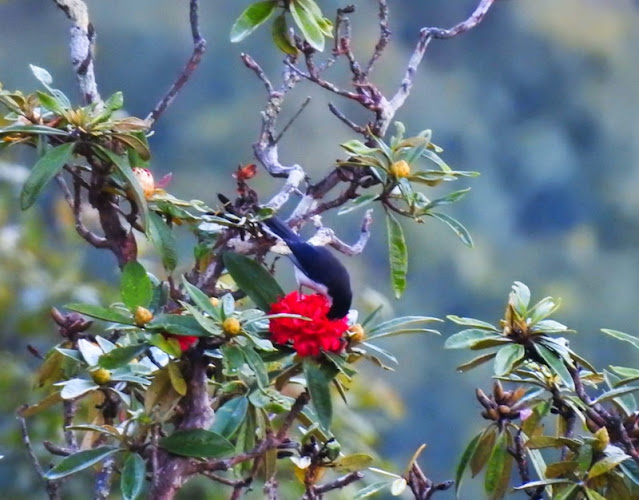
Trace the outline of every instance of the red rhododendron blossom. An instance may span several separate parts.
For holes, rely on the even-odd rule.
[[[192,345],[196,343],[199,337],[193,336],[183,335],[163,334],[168,339],[172,338],[176,340],[179,344],[180,348],[183,352],[189,349]]]
[[[296,318],[274,318],[269,320],[269,328],[272,341],[278,344],[284,344],[291,342],[294,350],[301,356],[317,356],[322,351],[337,352],[341,351],[345,344],[343,337],[349,326],[346,318],[335,320],[328,319],[327,314],[330,308],[330,303],[325,296],[317,294],[307,295],[301,294],[296,291],[289,294],[271,306],[269,314],[296,314],[310,319],[310,321]]]

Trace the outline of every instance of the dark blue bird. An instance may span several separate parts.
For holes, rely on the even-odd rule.
[[[331,304],[327,317],[331,319],[340,319],[347,315],[351,307],[352,297],[349,274],[343,264],[325,247],[311,245],[305,241],[283,222],[279,218],[274,217],[263,221],[265,225],[285,242],[291,251],[291,259],[296,267],[296,278],[300,286],[306,286],[327,297]]]

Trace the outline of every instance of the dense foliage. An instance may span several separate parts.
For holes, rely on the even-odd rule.
[[[125,498],[172,498],[190,478],[201,474],[224,488],[234,498],[256,487],[269,497],[300,495],[310,499],[342,491],[349,498],[362,498],[388,488],[394,496],[410,491],[415,498],[429,498],[453,482],[433,483],[417,463],[424,446],[419,446],[401,475],[391,472],[368,447],[362,428],[344,436],[339,432],[353,414],[334,415],[335,399],[348,400],[358,361],[365,359],[384,369],[398,361],[376,341],[401,334],[438,333],[430,327],[437,317],[414,315],[378,321],[379,307],[361,321],[356,310],[337,320],[327,318],[330,302],[322,295],[287,294],[274,277],[274,255],[288,250],[264,228],[264,221],[283,212],[297,193],[302,195],[287,222],[295,229],[312,220],[318,229],[312,241],[352,255],[362,252],[370,236],[371,212],[365,213],[359,238],[352,246],[337,238],[318,216],[335,209],[345,214],[363,206],[380,206],[385,215],[391,286],[398,299],[407,287],[409,249],[402,222],[423,222],[427,216],[443,222],[468,246],[472,237],[459,221],[440,210],[465,196],[469,188],[442,193],[442,185],[478,174],[449,168],[428,129],[407,138],[402,122],[390,138],[387,130],[409,94],[416,69],[431,40],[453,38],[475,27],[493,5],[490,0],[479,1],[471,17],[451,29],[423,28],[397,92],[386,97],[369,75],[390,40],[387,2],[379,1],[380,38],[368,62],[357,62],[351,45],[350,6],[338,10],[334,25],[313,0],[265,1],[249,5],[231,27],[231,41],[240,42],[271,17],[274,46],[285,54],[283,81],[277,88],[254,59],[244,53],[242,61],[266,86],[267,102],[255,151],[260,174],[285,179],[279,192],[267,201],[253,185],[258,170],[254,164],[240,165],[233,173],[235,197],[218,196],[220,203],[178,199],[168,191],[169,178],[155,181],[148,136],[199,64],[206,44],[199,32],[198,2],[190,1],[193,53],[184,71],[146,119],[123,115],[123,93],[102,100],[92,73],[94,33],[80,2],[56,1],[72,22],[72,56],[85,49],[83,58],[72,57],[84,102],[79,106],[53,85],[52,77],[43,67],[30,67],[43,88],[33,93],[0,88],[0,103],[7,109],[0,131],[1,148],[29,146],[39,157],[21,183],[19,205],[30,210],[55,179],[70,210],[66,218],[89,246],[113,253],[121,272],[119,295],[69,303],[51,313],[62,340],[45,355],[36,382],[46,395],[18,411],[25,445],[51,499],[60,497],[62,484],[80,471],[95,470],[94,496],[105,499],[117,487]],[[504,498],[512,484],[532,498],[634,498],[638,480],[636,369],[617,365],[601,372],[567,344],[568,328],[550,317],[559,305],[549,297],[531,306],[529,288],[516,281],[499,325],[453,315],[447,319],[466,328],[446,340],[446,348],[492,349],[458,368],[463,372],[493,360],[495,381],[490,397],[479,388],[476,395],[488,425],[473,437],[460,458],[455,480],[458,491],[465,471],[484,472],[484,491],[492,498]],[[329,110],[358,136],[340,144],[345,154],[318,180],[311,180],[302,164],[283,165],[278,158],[278,143],[296,116],[277,133],[275,129],[285,95],[303,79],[363,107],[372,117],[358,124],[333,105]],[[30,441],[26,421],[53,409],[63,414],[63,444],[43,442],[49,453],[63,457],[51,469],[43,469]],[[178,226],[195,236],[191,269],[179,274],[175,231]],[[340,88],[323,75],[340,57],[348,62],[353,89]],[[161,269],[153,274],[137,257],[148,241],[159,257]],[[604,332],[637,346],[637,339],[613,329]],[[331,38],[336,42],[323,63],[317,60]]]

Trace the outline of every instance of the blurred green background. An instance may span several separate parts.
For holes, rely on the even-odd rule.
[[[479,28],[450,41],[434,41],[428,49],[407,105],[397,115],[411,134],[431,127],[434,142],[446,149],[442,157],[455,169],[480,171],[481,177],[456,183],[473,187],[470,195],[448,211],[471,230],[476,248],[466,249],[448,229],[431,219],[422,225],[404,223],[410,250],[408,291],[400,302],[391,298],[383,220],[378,210],[373,236],[364,254],[346,260],[356,287],[356,305],[364,310],[381,300],[389,303],[385,314],[465,315],[498,322],[514,279],[530,285],[535,300],[550,294],[564,299],[557,319],[580,332],[570,344],[602,368],[610,363],[636,365],[637,354],[598,332],[603,326],[637,334],[636,302],[639,295],[639,140],[639,64],[639,10],[632,0],[499,0]],[[18,147],[0,155],[0,391],[0,489],[7,498],[44,498],[20,443],[13,414],[19,403],[35,401],[30,375],[39,362],[25,351],[28,343],[46,351],[56,340],[48,308],[73,300],[113,300],[118,273],[111,254],[87,249],[72,232],[53,186],[35,209],[25,214],[16,209],[16,196],[35,155]],[[201,2],[201,28],[209,47],[199,70],[158,123],[151,141],[156,177],[173,171],[170,192],[183,199],[197,198],[213,204],[215,192],[233,192],[232,171],[238,163],[250,163],[265,97],[262,84],[240,63],[240,52],[249,52],[277,82],[281,61],[264,27],[238,46],[227,42],[232,22],[249,1]],[[382,451],[401,468],[421,442],[429,445],[421,461],[428,476],[437,481],[452,478],[457,456],[481,424],[473,387],[489,387],[489,369],[460,376],[454,367],[470,355],[442,350],[444,337],[395,337],[385,346],[397,355],[401,364],[393,374],[370,368],[366,375],[400,391],[406,409],[401,419],[380,425]],[[182,68],[191,51],[187,1],[149,0],[88,1],[91,17],[98,34],[96,72],[102,96],[123,90],[127,112],[145,117]],[[0,1],[0,80],[5,88],[32,91],[38,86],[27,65],[43,66],[53,74],[55,86],[78,98],[68,56],[68,21],[52,2],[38,0]],[[302,82],[287,99],[285,116],[291,116],[308,95],[314,98],[279,146],[282,163],[301,163],[316,180],[342,155],[338,144],[354,136],[326,110],[328,101],[340,104],[339,99]],[[384,91],[393,92],[399,81],[421,26],[449,26],[465,18],[475,8],[476,0],[396,0],[390,3],[393,40],[373,77]],[[358,0],[352,26],[357,56],[368,54],[376,40],[376,1]],[[357,238],[361,211],[330,219],[338,234],[348,242]],[[32,419],[33,440],[38,442],[60,423],[50,419]],[[265,199],[277,191],[278,184],[261,173],[254,183]],[[180,233],[183,271],[191,264],[189,233]],[[461,498],[480,498],[475,480],[465,485]],[[344,4],[323,0],[319,3],[327,13]],[[284,283],[292,283],[290,270],[281,265]],[[360,112],[347,103],[342,109],[362,119]],[[444,325],[444,335],[454,331],[451,325]],[[436,498],[454,498],[450,492]]]

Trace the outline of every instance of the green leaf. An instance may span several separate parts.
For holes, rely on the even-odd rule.
[[[607,456],[598,461],[592,466],[588,472],[588,478],[591,479],[601,475],[609,472],[614,469],[620,464],[626,460],[630,458],[630,456],[624,453],[618,453],[618,454]]]
[[[200,326],[196,319],[192,316],[183,316],[175,314],[161,314],[154,317],[150,322],[145,325],[145,329],[150,330],[157,330],[176,335],[184,335],[201,337],[210,336],[210,334]]]
[[[599,493],[595,490],[588,487],[585,487],[583,491],[586,493],[586,496],[588,500],[607,500],[607,498]],[[607,497],[610,498],[612,497]]]
[[[67,400],[74,399],[94,390],[99,388],[99,386],[91,380],[75,378],[65,382],[63,388],[60,393],[61,398]]]
[[[379,148],[373,148],[366,145],[361,141],[356,139],[353,139],[339,145],[350,153],[357,155],[370,155],[379,152]]]
[[[51,179],[57,175],[63,167],[72,157],[75,143],[71,142],[50,149],[36,162],[23,186],[20,197],[21,209],[25,210],[32,206],[39,194]]]
[[[491,352],[477,357],[457,367],[457,371],[461,373],[468,371],[492,359],[496,356],[497,352]]]
[[[305,40],[315,49],[320,52],[324,50],[325,41],[325,37],[319,24],[315,16],[301,5],[297,0],[294,0],[289,3],[289,10],[296,24],[304,36]]]
[[[473,243],[471,235],[461,223],[452,217],[442,213],[436,212],[429,212],[427,215],[431,216],[447,224],[455,233],[465,245],[471,248],[473,247]]]
[[[210,333],[214,336],[223,336],[224,334],[219,320],[215,320],[209,317],[204,315],[199,309],[183,301],[178,301],[193,317],[203,329]]]
[[[44,474],[44,478],[48,480],[56,480],[85,469],[103,460],[109,456],[119,451],[119,448],[111,446],[101,446],[96,448],[77,452],[65,458],[56,466]]]
[[[509,295],[509,299],[515,309],[521,316],[525,316],[527,311],[530,300],[531,294],[529,289],[523,282],[515,281],[512,287],[512,291]]]
[[[324,352],[324,357],[333,364],[338,371],[344,375],[349,379],[358,372],[354,369],[353,369],[350,363],[344,358],[340,355],[332,352]]]
[[[191,457],[206,457],[217,458],[229,455],[234,451],[234,446],[225,438],[216,432],[200,429],[191,429],[189,430],[178,430],[169,436],[164,438],[159,441],[160,446],[168,451],[177,455]]]
[[[396,218],[389,212],[386,214],[387,228],[389,251],[389,258],[391,278],[392,285],[396,298],[400,298],[406,287],[406,280],[408,265],[408,251],[402,228]]]
[[[135,358],[141,355],[149,348],[149,344],[140,344],[138,345],[131,345],[114,349],[107,353],[100,356],[98,363],[100,367],[111,370],[126,365]]]
[[[309,358],[304,358],[303,365],[307,388],[311,397],[311,402],[317,415],[320,427],[327,432],[330,428],[332,417],[332,401],[330,391],[330,385],[338,370],[331,366],[323,366],[313,359]]]
[[[495,327],[489,323],[472,318],[461,317],[454,315],[448,315],[447,319],[459,325],[466,326],[470,326],[475,328],[499,332],[499,330]]]
[[[207,295],[187,280],[185,276],[183,276],[182,281],[184,288],[195,305],[204,312],[208,314],[213,318],[220,321],[220,315],[219,311],[211,302]]]
[[[148,231],[148,218],[149,212],[144,193],[137,179],[134,175],[127,156],[120,156],[108,149],[93,143],[92,147],[107,156],[108,160],[113,164],[125,180],[127,184],[132,190],[133,200],[137,206],[142,225]]]
[[[532,325],[536,324],[544,319],[556,311],[560,306],[560,301],[557,301],[551,297],[545,297],[533,306],[528,313]]]
[[[276,0],[270,0],[266,1],[260,1],[252,4],[244,10],[234,23],[231,29],[230,36],[230,42],[236,43],[241,41],[250,35],[253,31],[267,20],[274,13],[278,3]]]
[[[353,454],[344,456],[337,459],[333,464],[337,471],[342,474],[362,470],[370,466],[374,461],[373,457],[365,453],[355,453]]]
[[[298,51],[296,47],[291,42],[285,14],[283,13],[274,20],[272,27],[272,37],[275,44],[281,51],[287,54],[296,55]]]
[[[65,113],[65,109],[62,103],[53,96],[49,94],[39,91],[37,91],[38,98],[40,102],[41,106],[53,112],[58,115],[62,115]]]
[[[470,468],[472,477],[475,477],[483,468],[486,464],[489,458],[497,437],[497,428],[491,425],[484,430],[480,437],[474,453],[470,458]]]
[[[569,479],[545,479],[539,480],[531,481],[521,485],[514,487],[515,490],[522,490],[530,488],[536,488],[540,486],[552,485],[559,484],[571,484],[574,482]],[[575,487],[578,485],[574,485]]]
[[[620,468],[621,468],[625,476],[634,484],[639,486],[639,467],[633,459],[628,459],[620,464]]]
[[[631,344],[636,348],[639,349],[639,338],[633,336],[616,330],[606,329],[601,329],[602,332],[619,340],[627,342]]]
[[[52,83],[53,79],[50,73],[46,69],[30,64],[29,66],[35,78],[39,80],[45,87],[49,87]]]
[[[360,500],[366,498],[368,498],[382,490],[390,487],[393,481],[383,480],[372,483],[361,489],[356,492],[352,498],[355,500]]]
[[[121,282],[120,286],[122,298],[125,305],[134,313],[137,307],[142,307],[147,308],[151,301],[153,294],[153,287],[145,269],[138,261],[131,261],[126,263],[122,270]]]
[[[460,459],[457,465],[455,477],[455,491],[457,495],[458,495],[464,473],[468,465],[471,458],[474,454],[477,448],[482,432],[481,432],[474,436],[474,437],[469,443],[462,454]]]
[[[635,397],[631,394],[626,394],[614,399],[614,403],[619,406],[626,415],[630,415],[635,413],[637,409],[637,405]],[[610,388],[618,388],[620,384],[621,379],[612,373],[604,369],[604,379]],[[632,379],[626,382],[628,383],[632,383]],[[628,384],[621,384],[622,386]]]
[[[140,497],[144,488],[146,471],[146,465],[144,459],[136,453],[129,453],[124,462],[121,473],[120,486],[123,500],[135,500]]]
[[[639,390],[639,386],[627,386],[607,391],[600,395],[592,401],[592,404],[596,404],[608,400],[616,398],[623,395],[631,393],[635,391]]]
[[[407,316],[403,317],[395,318],[381,323],[375,326],[368,331],[366,340],[368,341],[398,334],[402,331],[407,331],[407,327],[421,323],[438,322],[443,322],[439,318],[423,316]],[[440,334],[434,330],[424,329],[415,329],[415,331],[420,331]]]
[[[257,384],[261,389],[265,389],[269,384],[268,372],[265,364],[260,355],[255,352],[252,347],[240,347],[241,350],[247,363],[255,375]]]
[[[175,239],[171,230],[165,222],[163,218],[154,212],[148,213],[148,227],[147,234],[152,243],[160,255],[164,268],[170,272],[174,270],[178,261],[176,244]]]
[[[266,312],[270,310],[271,305],[284,296],[284,292],[279,285],[267,270],[257,262],[250,258],[236,253],[229,252],[225,252],[223,256],[224,263],[229,273],[241,290],[242,290],[252,299],[256,306]]]
[[[379,199],[379,194],[365,194],[358,197],[351,201],[349,205],[346,206],[338,211],[338,215],[342,215],[348,213],[352,211],[360,208],[370,203]]]
[[[210,430],[219,434],[229,439],[234,435],[243,423],[247,413],[248,407],[248,398],[241,396],[232,399],[217,409],[214,422]]]
[[[574,390],[574,383],[570,374],[570,373],[564,363],[564,360],[560,356],[543,345],[537,343],[533,344],[539,354],[544,360],[550,369],[561,378],[562,381],[569,389]]]
[[[505,338],[501,335],[491,331],[482,330],[472,328],[474,329],[467,329],[452,335],[446,339],[444,346],[447,349],[461,349],[471,347],[480,341],[489,339],[500,340]]]
[[[525,355],[525,350],[523,346],[519,344],[511,343],[499,349],[497,352],[494,365],[494,371],[496,376],[503,376],[511,372],[514,367]]]
[[[471,188],[467,188],[452,192],[441,198],[436,199],[432,201],[423,207],[420,212],[425,214],[433,208],[439,206],[448,205],[457,202],[470,192]]]
[[[499,499],[503,498],[508,488],[511,473],[511,469],[513,458],[508,452],[509,433],[505,431],[499,433],[487,464],[484,485],[485,491],[495,499]]]
[[[11,125],[9,126],[0,128],[0,135],[9,135],[17,133],[25,133],[37,135],[62,136],[69,136],[69,132],[44,125]]]
[[[111,309],[97,305],[76,303],[72,303],[70,304],[66,304],[64,307],[70,310],[78,312],[87,316],[107,321],[129,325],[134,325],[133,319]]]
[[[104,107],[111,112],[115,111],[122,108],[124,103],[123,93],[121,91],[117,91],[108,98],[104,103]]]

